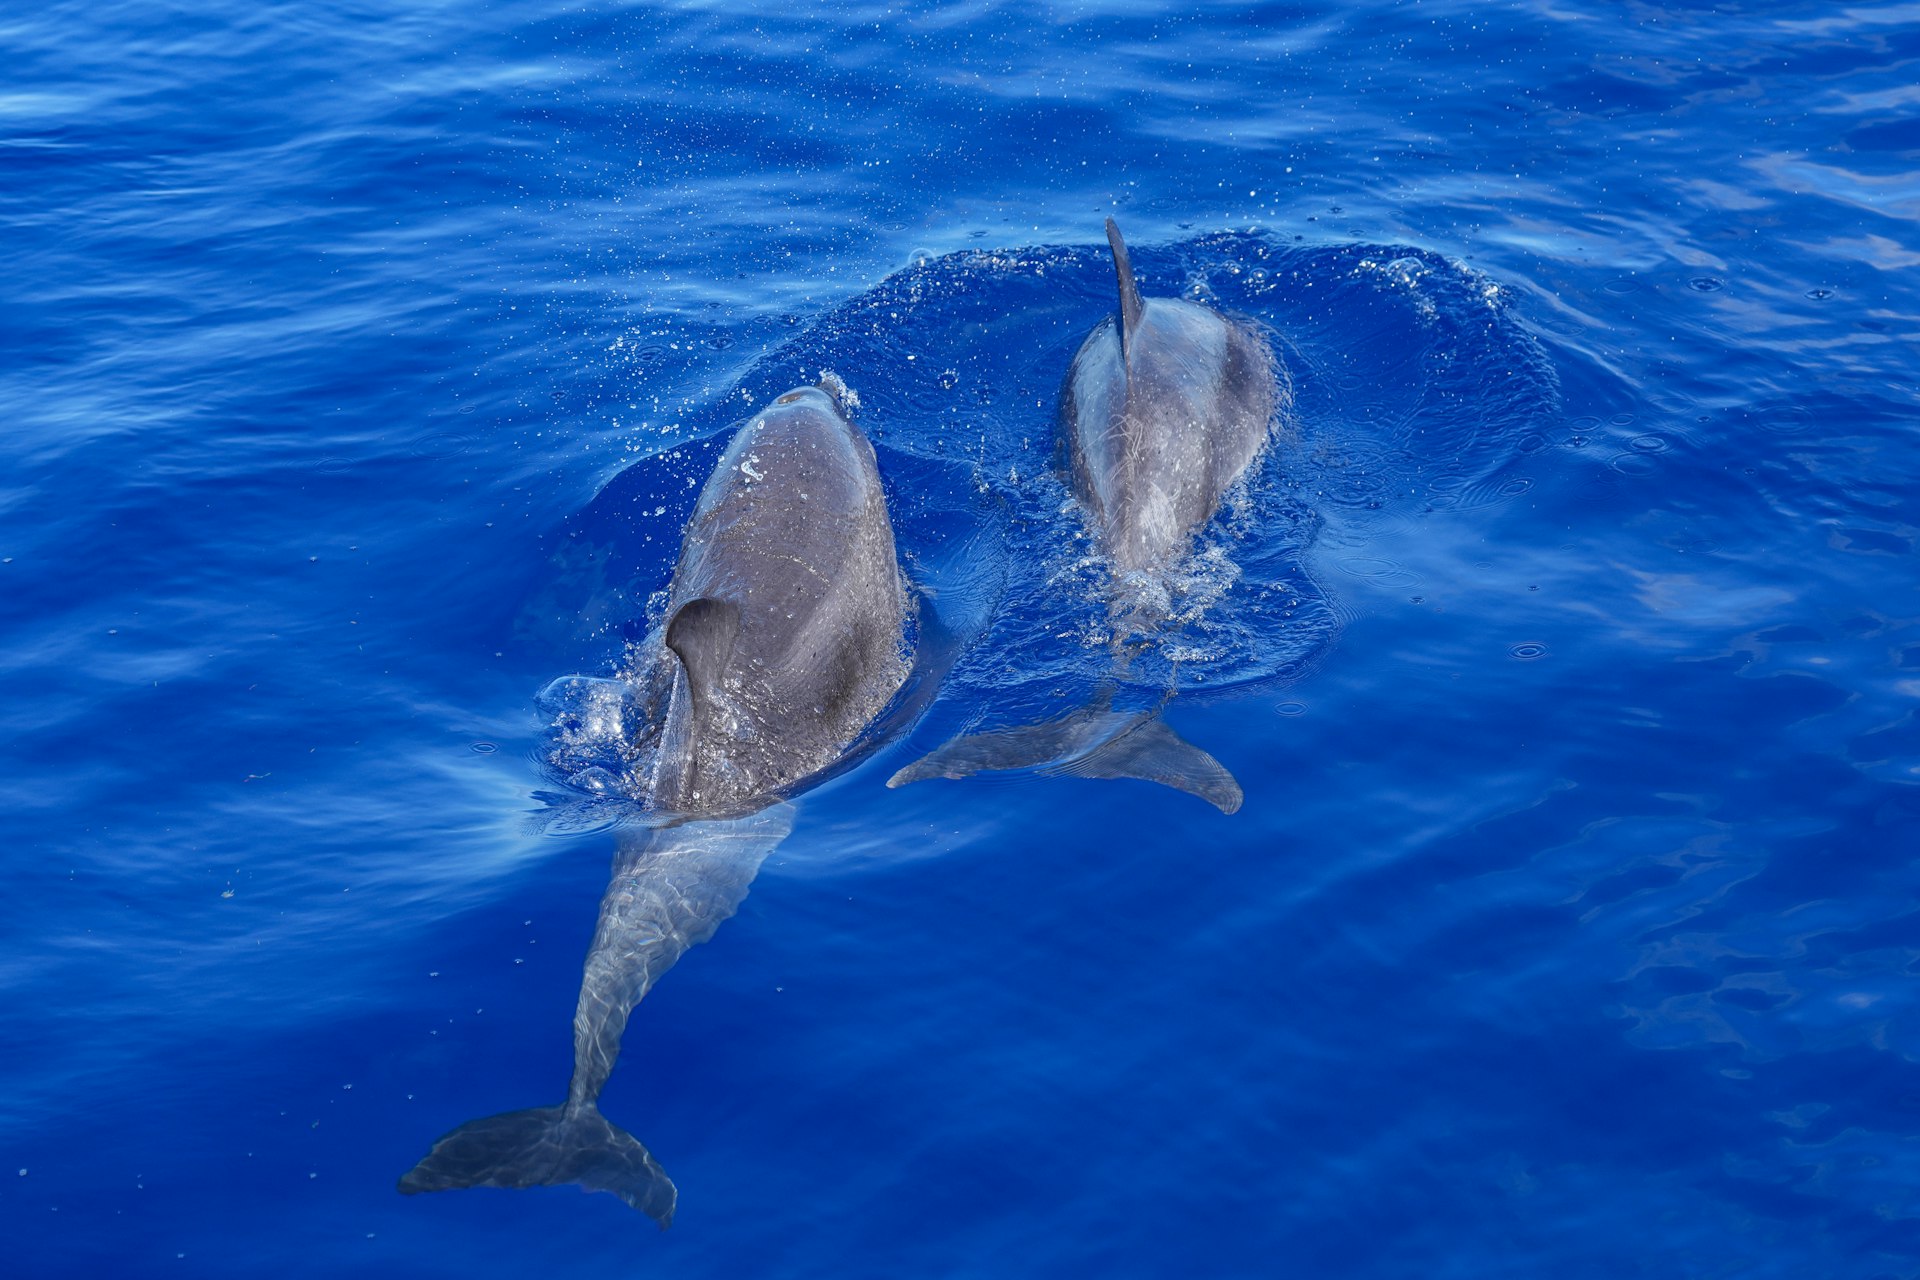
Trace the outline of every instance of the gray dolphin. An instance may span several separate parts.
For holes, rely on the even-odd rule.
[[[1284,374],[1260,331],[1201,304],[1170,298],[1141,298],[1119,228],[1110,217],[1105,226],[1118,280],[1118,311],[1102,319],[1084,339],[1063,381],[1057,424],[1060,447],[1072,489],[1086,510],[1114,576],[1109,608],[1115,624],[1115,653],[1124,671],[1123,642],[1128,632],[1151,631],[1165,621],[1158,607],[1195,534],[1213,517],[1226,493],[1264,449],[1284,394]],[[983,770],[1038,767],[1085,776],[1142,778],[1191,792],[1231,814],[1242,804],[1241,788],[1219,761],[1176,736],[1152,711],[1128,714],[1111,710],[1111,686],[1090,706],[1048,723],[958,738],[894,774],[889,787],[933,777],[959,778]]]
[[[1116,223],[1109,217],[1105,228],[1118,277],[1119,308],[1092,329],[1075,356],[1062,387],[1058,424],[1073,489],[1090,514],[1109,562],[1122,575],[1167,573],[1186,552],[1194,534],[1212,518],[1226,492],[1264,448],[1278,405],[1277,363],[1259,331],[1201,304],[1173,298],[1142,298],[1137,291],[1127,251]]]
[[[676,1188],[642,1144],[603,1118],[597,1107],[632,1008],[688,948],[709,938],[736,909],[765,857],[791,830],[792,808],[783,798],[844,758],[900,689],[909,672],[907,629],[910,610],[871,444],[841,411],[842,386],[832,379],[784,394],[739,430],[707,482],[688,524],[671,585],[667,623],[640,647],[638,675],[657,731],[634,766],[660,825],[622,837],[585,968],[574,1022],[575,1068],[565,1103],[475,1120],[443,1136],[398,1185],[406,1193],[482,1185],[514,1188],[569,1183],[611,1192],[667,1227],[675,1211]]]

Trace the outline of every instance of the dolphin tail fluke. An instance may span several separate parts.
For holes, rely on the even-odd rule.
[[[886,783],[891,788],[931,778],[960,779],[979,772],[1025,769],[1057,765],[1078,752],[1080,735],[1072,730],[1090,718],[1093,708],[1084,708],[1064,719],[958,737],[897,771]]]
[[[1204,799],[1225,814],[1235,814],[1243,802],[1243,791],[1234,776],[1214,756],[1183,739],[1157,715],[1143,718],[1135,726],[1086,755],[1061,765],[1061,771],[1089,778],[1134,778],[1158,783]]]
[[[1158,783],[1200,797],[1230,815],[1240,808],[1244,793],[1232,774],[1211,755],[1181,738],[1154,712],[1127,715],[1110,711],[1105,697],[1065,718],[1044,723],[959,737],[896,772],[886,785],[896,787],[930,778],[962,778],[982,771],[1037,769],[1093,778],[1133,778]]]
[[[425,1158],[399,1180],[399,1190],[406,1194],[479,1186],[517,1189],[542,1185],[578,1184],[590,1191],[608,1191],[654,1220],[663,1230],[671,1225],[677,1197],[676,1187],[640,1141],[606,1120],[591,1102],[504,1113],[469,1122],[439,1139]]]

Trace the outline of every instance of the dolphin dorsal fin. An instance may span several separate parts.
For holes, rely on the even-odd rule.
[[[687,675],[688,685],[696,706],[704,702],[723,677],[739,631],[740,613],[738,606],[730,602],[710,597],[701,597],[684,603],[674,614],[666,627],[665,644],[675,653]]]
[[[1136,287],[1127,249],[1116,222],[1110,216],[1106,221],[1105,227],[1117,274],[1120,312],[1121,341],[1123,358],[1130,357],[1133,345],[1133,339],[1143,315],[1143,303]]]

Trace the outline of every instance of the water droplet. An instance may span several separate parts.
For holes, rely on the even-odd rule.
[[[1693,277],[1689,282],[1689,287],[1695,291],[1704,292],[1715,292],[1721,290],[1724,286],[1724,282],[1716,278],[1707,276]]]
[[[1509,653],[1513,658],[1524,661],[1536,660],[1545,656],[1548,651],[1544,644],[1537,642],[1523,642],[1510,647]]]
[[[1836,290],[1826,287],[1817,287],[1807,291],[1805,296],[1813,300],[1825,300],[1834,296]]]

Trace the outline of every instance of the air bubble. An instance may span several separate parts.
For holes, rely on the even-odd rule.
[[[570,776],[567,780],[569,786],[593,795],[622,795],[624,790],[618,777],[604,767],[592,766]]]

